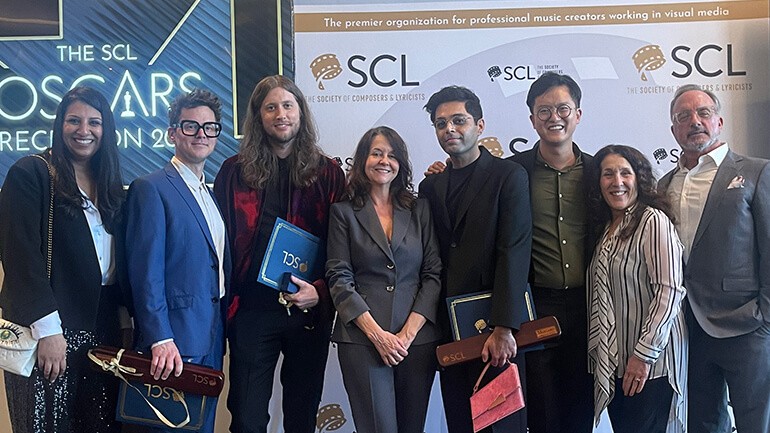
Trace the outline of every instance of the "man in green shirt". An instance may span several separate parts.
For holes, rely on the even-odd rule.
[[[585,271],[590,259],[593,245],[587,224],[586,205],[587,172],[592,156],[581,151],[573,141],[573,134],[582,117],[580,87],[570,76],[546,71],[531,85],[526,101],[530,111],[530,120],[540,138],[533,148],[508,158],[524,166],[528,174],[532,207],[533,233],[531,264],[529,279],[538,316],[556,315],[562,328],[562,336],[557,342],[548,344],[544,350],[526,353],[528,424],[530,433],[590,433],[592,429],[592,380],[587,367],[587,333]]]

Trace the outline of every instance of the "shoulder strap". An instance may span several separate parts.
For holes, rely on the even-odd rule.
[[[32,155],[33,156],[38,158],[46,164],[49,176],[49,207],[47,229],[47,251],[46,264],[47,276],[49,281],[51,277],[52,257],[52,245],[53,225],[54,203],[54,182],[52,169],[49,162],[45,158],[37,154]]]

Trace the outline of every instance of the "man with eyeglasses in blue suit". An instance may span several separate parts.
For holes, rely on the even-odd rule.
[[[206,184],[203,170],[206,161],[213,151],[221,131],[221,104],[216,96],[206,90],[195,90],[174,100],[169,109],[168,140],[175,145],[175,155],[165,167],[131,183],[126,204],[127,234],[126,258],[134,305],[137,331],[137,350],[152,354],[151,375],[165,379],[172,374],[179,376],[183,370],[183,362],[193,362],[221,370],[225,348],[224,334],[230,266],[230,257],[223,218],[211,191]],[[201,432],[213,433],[217,398],[207,401]]]

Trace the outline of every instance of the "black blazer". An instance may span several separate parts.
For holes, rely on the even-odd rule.
[[[63,207],[57,195],[54,199],[52,271],[50,283],[46,273],[47,227],[49,203],[49,175],[45,163],[38,158],[29,156],[21,158],[9,170],[0,195],[0,254],[2,258],[5,276],[0,294],[0,306],[6,319],[27,326],[58,309],[63,328],[93,331],[95,327],[101,292],[101,272],[87,221],[82,210],[69,214]]]
[[[527,173],[519,164],[494,157],[484,148],[480,147],[481,152],[458,211],[455,225],[451,225],[446,203],[449,175],[449,170],[426,178],[420,183],[419,196],[429,201],[438,238],[443,266],[442,277],[442,298],[482,291],[492,291],[492,310],[490,320],[491,326],[502,326],[518,329],[521,323],[527,320],[524,304],[530,262],[532,225]],[[439,320],[443,327],[445,339],[451,338],[446,306],[439,309]]]

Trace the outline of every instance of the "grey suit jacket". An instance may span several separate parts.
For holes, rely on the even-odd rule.
[[[770,322],[770,161],[742,156],[729,151],[720,165],[709,192],[700,222],[697,228],[684,276],[690,306],[694,315],[703,329],[711,336],[722,338],[747,334]],[[659,183],[659,189],[667,191],[675,170],[665,175]],[[743,183],[739,181],[738,175],[743,177]]]
[[[437,243],[427,201],[417,200],[412,210],[394,209],[392,238],[390,246],[371,202],[367,201],[362,209],[354,209],[350,200],[332,205],[329,225],[326,272],[330,293],[338,314],[332,337],[332,341],[372,345],[370,341],[354,322],[355,318],[368,311],[382,328],[393,333],[400,331],[411,311],[421,314],[428,320],[412,343],[421,344],[436,341],[440,338],[440,331],[436,323],[437,310],[439,301],[441,265]]]

